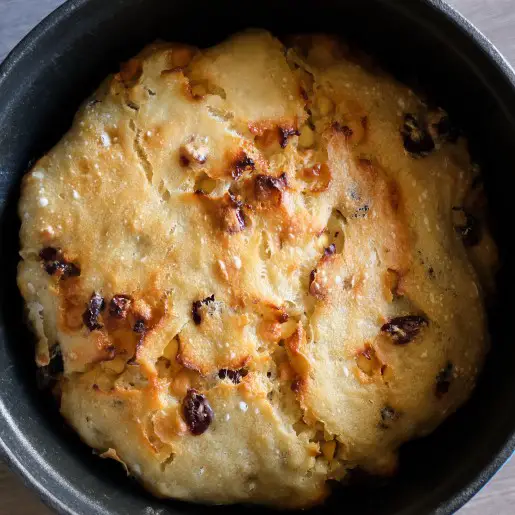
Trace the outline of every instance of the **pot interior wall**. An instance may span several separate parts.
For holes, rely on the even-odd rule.
[[[189,42],[200,46],[215,43],[237,30],[249,27],[264,27],[279,35],[309,31],[333,32],[354,41],[377,57],[389,71],[427,92],[432,101],[445,107],[469,137],[474,158],[482,165],[492,213],[492,222],[504,263],[509,263],[515,234],[512,228],[514,217],[510,200],[512,176],[515,170],[515,90],[494,61],[464,34],[464,30],[425,2],[410,0],[320,1],[316,3],[267,0],[250,4],[226,1],[208,2],[176,2],[169,0],[90,0],[70,3],[38,30],[36,39],[19,51],[0,79],[0,183],[1,217],[0,408],[6,420],[0,423],[0,437],[25,471],[29,482],[37,482],[54,506],[67,506],[79,513],[97,514],[206,513],[206,507],[174,502],[163,503],[152,498],[126,476],[117,464],[96,458],[63,423],[54,405],[37,390],[33,360],[33,339],[23,324],[23,307],[15,284],[19,223],[16,212],[19,182],[29,163],[50,148],[69,126],[77,106],[105,76],[144,45],[158,38]],[[499,298],[491,316],[493,348],[474,398],[432,436],[403,447],[400,474],[387,483],[337,490],[324,507],[314,509],[314,513],[419,514],[439,510],[444,514],[460,506],[509,454],[503,447],[512,438],[515,427],[515,374],[511,371],[515,355],[511,332],[513,267],[504,266],[499,276]],[[212,507],[210,513],[237,514],[242,507]],[[263,509],[250,507],[247,512],[263,513]],[[466,487],[470,482],[479,480],[473,488]]]

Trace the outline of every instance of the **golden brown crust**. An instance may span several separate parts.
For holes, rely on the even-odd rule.
[[[22,245],[18,279],[38,340],[37,363],[46,367],[59,346],[63,358],[62,413],[88,444],[122,463],[156,495],[212,503],[247,501],[300,508],[323,500],[327,479],[341,479],[351,467],[389,475],[395,470],[397,449],[405,440],[428,433],[466,400],[472,389],[488,345],[482,291],[491,287],[496,248],[481,221],[484,209],[464,139],[455,135],[443,110],[430,110],[407,88],[355,57],[334,39],[322,36],[299,37],[288,51],[267,32],[247,32],[205,51],[162,42],[149,46],[106,81],[79,112],[70,131],[24,178],[20,205]]]

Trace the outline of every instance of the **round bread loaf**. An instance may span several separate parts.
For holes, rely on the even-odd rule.
[[[207,503],[255,502],[284,507],[306,507],[324,499],[327,479],[342,479],[356,467],[374,474],[393,474],[400,444],[429,433],[470,396],[488,345],[483,298],[491,283],[497,252],[484,224],[484,202],[477,169],[471,162],[464,139],[443,110],[429,107],[411,91],[329,36],[294,37],[287,48],[265,31],[242,33],[213,48],[202,50],[178,44],[155,43],[110,76],[79,111],[69,132],[24,178],[19,210],[22,221],[19,283],[37,339],[37,364],[59,387],[62,414],[89,446],[116,460],[156,495]]]

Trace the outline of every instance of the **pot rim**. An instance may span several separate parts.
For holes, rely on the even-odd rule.
[[[23,481],[25,485],[36,491],[44,503],[61,515],[78,515],[91,512],[106,513],[92,498],[74,488],[61,476],[54,471],[46,468],[44,460],[40,458],[38,450],[27,441],[6,407],[0,395],[0,457]],[[92,0],[66,0],[33,28],[8,54],[0,66],[0,93],[9,76],[16,73],[18,64],[37,49],[40,40],[57,26],[67,22],[69,18]],[[495,46],[478,28],[455,9],[443,0],[418,0],[452,23],[481,51],[482,51],[510,84],[515,93],[515,70]],[[505,442],[500,450],[492,456],[488,464],[450,498],[435,507],[435,513],[442,515],[449,515],[455,512],[480,491],[509,460],[515,451],[515,430]],[[13,452],[8,445],[14,440],[25,452]],[[61,499],[75,499],[75,506]],[[58,495],[66,490],[69,495]],[[515,118],[515,111],[511,116]]]

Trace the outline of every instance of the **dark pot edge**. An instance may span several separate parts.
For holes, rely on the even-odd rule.
[[[443,0],[423,0],[429,5],[440,12],[455,24],[481,51],[485,53],[498,70],[509,82],[515,92],[515,70],[505,57],[481,30],[465,17],[456,9]],[[515,431],[507,440],[499,451],[494,455],[488,465],[472,480],[445,503],[440,506],[434,511],[440,515],[451,515],[461,508],[487,485],[490,481],[507,463],[515,453]]]
[[[70,490],[70,486],[54,473],[49,471],[39,462],[37,451],[24,441],[22,434],[10,423],[10,416],[0,398],[0,457],[22,480],[24,484],[34,490],[45,504],[61,515],[80,515],[82,511],[77,511],[71,506],[62,502],[52,492],[50,488],[46,488],[39,478],[44,475],[51,483],[60,483],[62,488]],[[0,89],[10,73],[14,73],[18,62],[36,47],[39,39],[56,25],[64,22],[74,12],[86,4],[90,0],[67,0],[43,19],[9,52],[0,66]],[[489,59],[509,82],[515,93],[515,70],[507,60],[488,38],[480,30],[453,7],[442,0],[423,0],[426,4],[446,17],[466,35]],[[452,497],[444,503],[434,507],[436,513],[440,515],[450,515],[462,507],[490,481],[493,477],[510,459],[515,452],[515,431],[492,458],[488,465]],[[10,450],[6,440],[18,440],[24,449],[24,454],[21,459]],[[90,511],[96,503],[75,490],[71,489],[76,499],[81,499]],[[37,474],[29,470],[24,463],[28,460],[38,467]],[[6,433],[11,433],[6,439]]]
[[[25,486],[35,492],[43,503],[51,509],[60,515],[80,515],[79,513],[63,503],[48,489],[43,486],[42,482],[38,480],[35,476],[14,453],[11,452],[7,444],[1,436],[0,439],[0,459],[8,466],[9,470],[17,475],[22,481]],[[9,416],[5,411],[4,403],[0,401],[0,423],[3,427],[3,432],[7,430],[13,433],[14,438],[21,440],[16,429],[12,427],[9,421]],[[41,464],[39,472],[46,475],[47,471]],[[54,477],[51,473],[49,477],[57,483],[60,482],[58,477]],[[37,450],[25,450],[31,454],[36,454]],[[69,484],[64,486],[69,489]],[[26,455],[22,458],[26,459]]]

